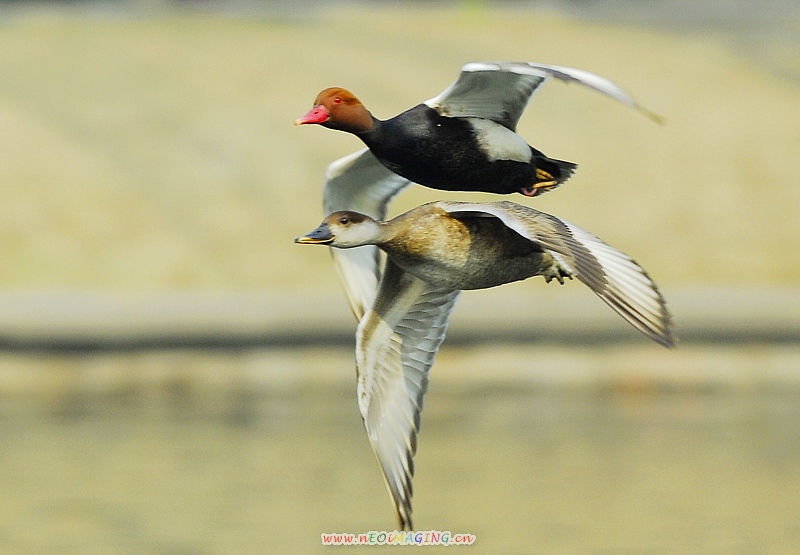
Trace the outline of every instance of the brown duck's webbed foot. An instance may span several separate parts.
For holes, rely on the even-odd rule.
[[[546,283],[550,283],[554,278],[562,285],[565,283],[564,278],[569,278],[571,281],[573,278],[573,274],[568,270],[564,268],[560,265],[556,263],[554,263],[545,270],[542,275],[546,281]]]

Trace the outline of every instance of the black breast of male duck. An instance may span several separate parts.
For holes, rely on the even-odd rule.
[[[386,121],[375,121],[372,130],[357,134],[386,167],[409,180],[435,189],[465,191],[481,191],[504,194],[521,192],[532,196],[560,184],[572,174],[576,166],[572,163],[551,159],[529,145],[518,134],[495,122],[480,118],[446,117],[423,103]]]

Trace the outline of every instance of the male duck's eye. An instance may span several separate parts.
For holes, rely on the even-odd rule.
[[[340,104],[342,103],[342,99],[339,97],[335,97],[333,100],[334,104]]]

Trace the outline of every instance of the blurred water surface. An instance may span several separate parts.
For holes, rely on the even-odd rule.
[[[800,390],[773,387],[746,392],[726,389],[648,391],[506,383],[465,387],[455,391],[434,381],[425,408],[417,462],[415,513],[417,528],[474,533],[481,553],[796,553],[800,548]],[[0,552],[82,554],[102,553],[179,554],[320,553],[322,532],[360,532],[395,529],[393,511],[362,427],[352,385],[337,384],[255,390],[235,387],[200,390],[178,379],[165,386],[96,391],[71,388],[20,398],[3,397],[0,413]]]

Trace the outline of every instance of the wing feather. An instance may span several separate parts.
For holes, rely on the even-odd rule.
[[[492,120],[514,131],[522,114],[536,90],[551,77],[566,82],[575,82],[608,96],[639,111],[649,118],[660,123],[664,119],[640,105],[622,88],[608,79],[587,71],[560,66],[527,62],[473,62],[462,66],[459,78],[439,95],[426,101],[425,104],[437,110],[444,115],[455,117],[478,117]]]
[[[353,210],[370,216],[376,219],[385,219],[388,204],[393,197],[410,184],[408,180],[390,171],[378,161],[367,147],[330,163],[327,169],[323,205],[326,215],[339,210]],[[359,320],[374,301],[380,276],[380,265],[381,255],[378,248],[370,245],[345,250],[331,249],[336,269],[343,284],[348,301],[352,311]]]
[[[387,486],[395,504],[400,524],[404,529],[412,527],[411,513],[412,479],[414,472],[413,457],[415,453],[424,395],[428,391],[429,372],[446,332],[450,315],[460,292],[436,288],[406,273],[389,260],[374,305],[359,323],[357,333],[357,361],[359,406],[370,442],[381,466]]]
[[[647,273],[632,258],[607,244],[592,234],[569,222],[537,210],[508,201],[481,204],[440,201],[436,205],[454,215],[482,213],[488,216],[499,218],[505,225],[520,235],[538,244],[558,260],[563,261],[579,280],[588,286],[615,311],[638,330],[655,341],[667,347],[675,346],[671,317],[663,297]]]

